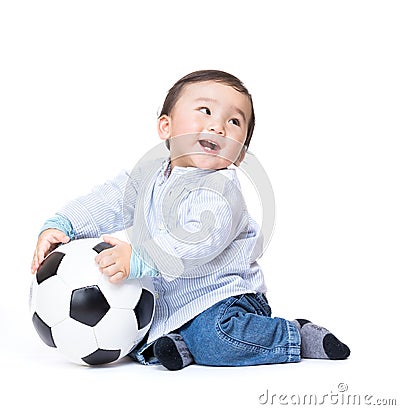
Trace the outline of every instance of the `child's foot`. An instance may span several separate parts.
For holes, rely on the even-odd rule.
[[[301,336],[301,355],[303,358],[326,359],[338,360],[345,359],[350,355],[350,350],[347,345],[338,340],[334,335],[324,328],[316,325],[305,319],[297,319],[293,321],[299,331]]]
[[[182,337],[178,334],[171,333],[161,337],[155,342],[154,347],[154,352],[155,356],[163,366],[170,370],[179,370],[195,362]]]

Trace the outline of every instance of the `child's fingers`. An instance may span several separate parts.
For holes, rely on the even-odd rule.
[[[100,271],[105,275],[109,277],[110,282],[115,283],[120,281],[128,277],[128,275],[124,270],[122,266],[118,263],[114,263],[104,268],[100,268]]]
[[[121,271],[120,271],[109,277],[109,281],[112,283],[116,283],[121,281],[125,279],[127,276],[126,274]]]
[[[100,270],[104,275],[108,276],[112,276],[119,272],[120,270],[118,266],[114,263],[107,266],[103,267],[98,266]]]
[[[38,245],[35,251],[32,261],[31,266],[31,270],[32,274],[36,273],[37,270],[40,264],[43,260],[44,259],[43,252],[42,250],[41,252],[39,245]]]
[[[104,275],[108,276],[111,283],[116,283],[128,277],[129,273],[129,262],[131,247],[129,244],[114,237],[107,235],[102,236],[103,241],[112,245],[114,247],[105,250],[96,255],[95,260],[99,267],[99,269]]]
[[[31,273],[34,274],[36,273],[38,266],[38,264],[37,259],[38,261],[36,254],[35,254],[32,261],[31,266]]]
[[[40,265],[43,261],[45,257],[45,251],[42,247],[38,247],[35,253],[32,263],[32,271],[33,275],[37,270]]]
[[[96,256],[95,261],[98,264],[99,268],[103,269],[110,266],[114,265],[116,261],[114,256],[110,253],[105,253],[105,251],[102,252]]]
[[[68,237],[68,236],[64,234],[61,238],[60,242],[64,244],[68,243],[70,241],[70,237]]]
[[[34,274],[49,252],[54,249],[57,244],[62,243],[64,244],[70,241],[70,238],[63,232],[59,230],[55,229],[49,229],[42,232],[39,238],[33,258],[31,264],[31,270],[32,274]]]
[[[56,230],[55,230],[48,239],[50,243],[55,244],[60,243],[64,243],[64,244],[70,241],[70,238],[64,233],[60,231]]]
[[[118,245],[122,243],[122,241],[112,236],[108,235],[103,235],[102,237],[104,242],[108,243],[113,246],[114,246]]]

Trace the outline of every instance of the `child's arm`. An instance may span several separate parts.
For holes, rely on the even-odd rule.
[[[99,237],[103,234],[120,231],[128,227],[132,224],[137,197],[137,180],[138,176],[136,171],[130,174],[125,171],[119,174],[116,178],[96,187],[88,194],[80,197],[70,202],[56,214],[66,219],[72,224],[74,239],[78,239],[90,237]]]
[[[116,232],[125,228],[132,222],[137,192],[137,184],[134,178],[126,172],[122,172],[113,180],[94,188],[91,193],[80,197],[70,202],[53,217],[47,220],[41,230],[37,243],[31,266],[31,270],[34,274],[43,260],[59,243],[66,243],[70,240],[91,237],[99,237],[104,233]]]
[[[103,235],[103,240],[114,247],[102,251],[96,256],[95,260],[98,265],[101,272],[109,277],[111,283],[116,283],[125,279],[130,278],[141,277],[145,275],[155,276],[159,273],[150,267],[145,265],[144,261],[132,249],[130,244],[108,235]],[[49,228],[42,231],[38,239],[31,266],[31,271],[34,275],[38,268],[46,256],[60,244],[69,242],[71,238],[61,230],[56,228]]]

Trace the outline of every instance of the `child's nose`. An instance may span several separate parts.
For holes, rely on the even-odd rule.
[[[214,121],[215,122],[210,123],[207,128],[207,131],[211,133],[215,133],[221,135],[225,135],[225,130],[223,126],[223,125],[218,122]]]

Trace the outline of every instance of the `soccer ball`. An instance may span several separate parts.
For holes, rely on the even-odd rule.
[[[155,302],[153,285],[150,277],[128,280],[115,284],[110,283],[108,277],[100,272],[95,262],[96,254],[112,246],[97,239],[81,239],[72,241],[57,248],[47,256],[40,266],[32,282],[30,296],[30,306],[33,324],[41,339],[49,346],[57,349],[73,362],[81,364],[94,365],[111,363],[127,355],[143,338],[149,329],[153,318]]]

